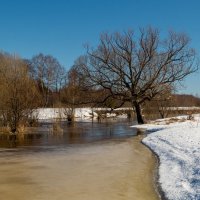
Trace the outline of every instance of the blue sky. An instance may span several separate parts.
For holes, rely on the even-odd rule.
[[[122,31],[128,29],[133,29],[137,30],[140,27],[144,27],[150,25],[159,29],[161,33],[165,33],[169,30],[174,30],[178,32],[184,32],[188,34],[192,40],[191,45],[200,53],[200,0],[108,0],[0,0],[0,50],[11,53],[15,53],[24,58],[29,58],[39,53],[50,54],[57,58],[61,64],[68,68],[73,64],[73,62],[77,57],[85,52],[83,46],[86,42],[92,45],[97,45],[100,33],[107,31],[111,32],[116,31]],[[200,74],[196,74],[189,77],[184,83],[185,88],[178,91],[181,93],[196,94],[200,94]]]

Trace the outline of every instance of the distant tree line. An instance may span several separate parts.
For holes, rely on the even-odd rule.
[[[195,113],[199,113],[199,109],[191,108],[192,107],[200,107],[200,98],[197,96],[190,95],[186,94],[171,94],[169,95],[165,95],[160,98],[159,101],[155,99],[155,100],[148,102],[144,105],[144,113],[146,118],[149,119],[161,118],[172,117],[176,115],[183,115]]]
[[[195,51],[190,46],[190,40],[185,34],[181,34],[170,32],[165,39],[161,39],[158,29],[148,28],[144,29],[140,29],[137,35],[132,31],[120,33],[104,34],[100,36],[99,44],[95,48],[86,47],[86,54],[78,57],[75,61],[73,66],[68,70],[60,64],[58,60],[51,55],[45,55],[41,53],[32,57],[32,59],[22,59],[16,56],[5,53],[0,53],[0,116],[1,126],[9,126],[14,133],[21,124],[31,125],[30,117],[33,110],[39,107],[56,107],[60,106],[74,108],[74,107],[95,106],[108,107],[112,109],[124,106],[131,106],[136,114],[138,123],[144,123],[144,119],[142,111],[149,102],[156,102],[158,108],[167,107],[167,104],[174,99],[182,106],[188,106],[192,105],[199,106],[199,99],[192,96],[173,96],[174,91],[178,82],[182,81],[185,77],[198,70],[198,62]]]

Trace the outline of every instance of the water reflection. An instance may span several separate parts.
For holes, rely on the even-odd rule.
[[[129,127],[134,123],[125,119],[115,120],[110,120],[98,122],[77,122],[73,123],[63,122],[59,122],[59,124],[56,124],[56,131],[54,130],[55,124],[51,122],[41,122],[40,127],[36,128],[30,128],[26,134],[10,135],[0,135],[0,147],[9,148],[24,146],[38,146],[63,145],[81,143],[85,143],[107,139],[122,138],[136,135],[136,130]]]

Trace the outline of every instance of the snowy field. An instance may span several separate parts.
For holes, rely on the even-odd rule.
[[[200,200],[200,115],[195,115],[194,120],[187,120],[187,117],[180,117],[174,120],[170,119],[160,120],[154,121],[154,123],[142,125],[137,125],[133,127],[145,129],[150,133],[147,137],[143,139],[143,143],[150,147],[159,157],[160,161],[159,172],[159,183],[167,199],[174,200]]]

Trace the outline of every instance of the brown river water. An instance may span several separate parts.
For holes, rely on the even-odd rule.
[[[85,123],[77,123],[73,126],[64,124],[62,126],[64,131],[62,136],[44,136],[44,133],[36,137],[31,136],[21,141],[8,141],[1,139],[0,144],[0,199],[3,200],[130,200],[155,200],[159,199],[154,189],[153,176],[153,172],[155,168],[155,158],[149,150],[145,146],[140,143],[142,136],[136,136],[136,130],[130,128],[130,122],[124,122],[94,123],[94,124],[83,122]],[[50,126],[50,123],[43,123],[44,128]]]

